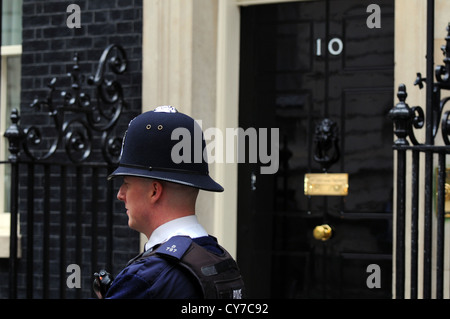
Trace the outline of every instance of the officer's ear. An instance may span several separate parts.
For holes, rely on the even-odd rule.
[[[149,193],[151,200],[155,202],[156,201],[161,197],[164,187],[162,183],[157,180],[152,180],[151,183]]]

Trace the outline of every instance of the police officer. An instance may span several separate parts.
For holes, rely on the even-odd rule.
[[[244,295],[244,285],[236,263],[224,248],[220,246],[215,238],[209,235],[198,221],[195,214],[195,204],[199,189],[220,193],[224,189],[209,176],[207,163],[203,155],[205,143],[200,126],[190,117],[169,106],[161,106],[152,111],[141,114],[131,121],[123,140],[122,151],[119,166],[108,178],[123,177],[123,183],[116,197],[124,202],[130,228],[145,234],[148,239],[143,253],[132,259],[113,281],[112,276],[95,274],[94,289],[100,298],[240,298]]]

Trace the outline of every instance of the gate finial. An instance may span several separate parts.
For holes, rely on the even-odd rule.
[[[397,96],[399,100],[395,107],[391,109],[388,115],[394,122],[394,132],[398,139],[393,143],[396,145],[409,145],[409,142],[405,139],[408,135],[410,128],[411,124],[411,120],[413,116],[413,112],[406,102],[405,102],[407,97],[406,86],[403,84],[399,84]]]
[[[8,151],[9,149],[10,154],[8,158],[11,162],[17,162],[19,154],[21,149],[20,145],[25,135],[23,130],[18,123],[19,123],[20,117],[18,110],[14,108],[11,113],[10,118],[12,123],[3,135],[8,139],[9,145]]]

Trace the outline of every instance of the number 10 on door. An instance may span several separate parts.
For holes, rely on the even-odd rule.
[[[342,40],[338,38],[333,38],[328,42],[328,46],[327,48],[329,53],[336,56],[341,54],[343,50],[344,46]],[[316,41],[316,56],[322,56],[322,40],[323,39],[319,38]]]

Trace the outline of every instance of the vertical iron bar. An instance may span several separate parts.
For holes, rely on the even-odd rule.
[[[426,150],[425,155],[425,201],[424,224],[424,262],[423,269],[424,273],[423,282],[423,298],[427,299],[431,298],[431,272],[432,238],[432,198],[433,182],[432,178],[433,174],[433,166],[432,162],[433,156],[432,152]]]
[[[98,188],[98,167],[92,167],[92,173],[91,192],[92,196],[91,203],[92,201],[91,224],[91,267],[91,274],[98,270],[97,268],[98,260],[97,256],[98,252],[98,199],[99,195]],[[92,294],[94,292],[91,290]]]
[[[427,36],[426,71],[427,74],[426,79],[426,145],[434,145],[433,127],[434,119],[433,113],[434,107],[433,103],[434,79],[434,16],[435,0],[428,0],[427,5]]]
[[[33,163],[28,164],[27,193],[27,287],[26,294],[28,299],[33,298],[33,291],[34,257],[34,190],[34,178],[35,174],[34,169],[35,167]]]
[[[66,269],[67,265],[66,264],[66,235],[67,213],[67,185],[66,181],[67,177],[67,169],[65,165],[60,165],[60,201],[61,205],[60,214],[60,298],[65,300],[66,296],[66,282],[65,278],[67,274]]]
[[[405,267],[405,189],[406,167],[406,151],[399,149],[397,152],[397,196],[396,219],[396,254],[395,258],[396,272],[396,299],[404,299]]]
[[[50,188],[51,183],[50,180],[50,164],[44,164],[44,191],[43,224],[43,298],[48,300],[49,296],[49,284],[50,286],[49,277],[49,268],[50,254],[49,256],[50,244],[50,193],[51,195]]]
[[[16,157],[16,159],[11,161],[11,181],[10,204],[10,219],[10,245],[9,268],[9,299],[17,299],[17,253],[18,241],[17,236],[18,214],[18,206],[19,184],[19,164]]]
[[[444,264],[444,239],[445,233],[444,229],[445,225],[445,190],[446,168],[446,153],[439,153],[438,183],[437,188],[438,199],[437,200],[437,252],[436,262],[437,260],[436,269],[436,299],[443,299]]]
[[[420,152],[415,149],[412,153],[412,179],[411,216],[411,275],[410,279],[411,283],[410,287],[410,299],[417,299],[418,277],[418,223],[419,189],[419,164]]]
[[[432,195],[433,183],[432,179],[433,173],[433,157],[431,152],[425,152],[425,205],[424,228],[424,283],[423,298],[427,299],[431,298],[431,272],[432,238]],[[433,99],[434,81],[434,16],[435,0],[427,0],[427,54],[426,59],[427,63],[426,92],[426,145],[434,145],[433,129],[434,118],[433,113],[434,103]]]
[[[106,240],[106,254],[107,268],[113,271],[112,267],[113,263],[112,257],[113,241],[113,226],[114,204],[114,180],[107,183],[107,198],[106,225],[107,229]],[[110,166],[108,169],[108,175],[112,173],[113,169]]]
[[[76,169],[76,262],[78,266],[82,267],[82,214],[83,204],[82,206],[83,198],[83,173],[82,166],[77,166]],[[81,289],[76,289],[77,298],[81,298]]]

